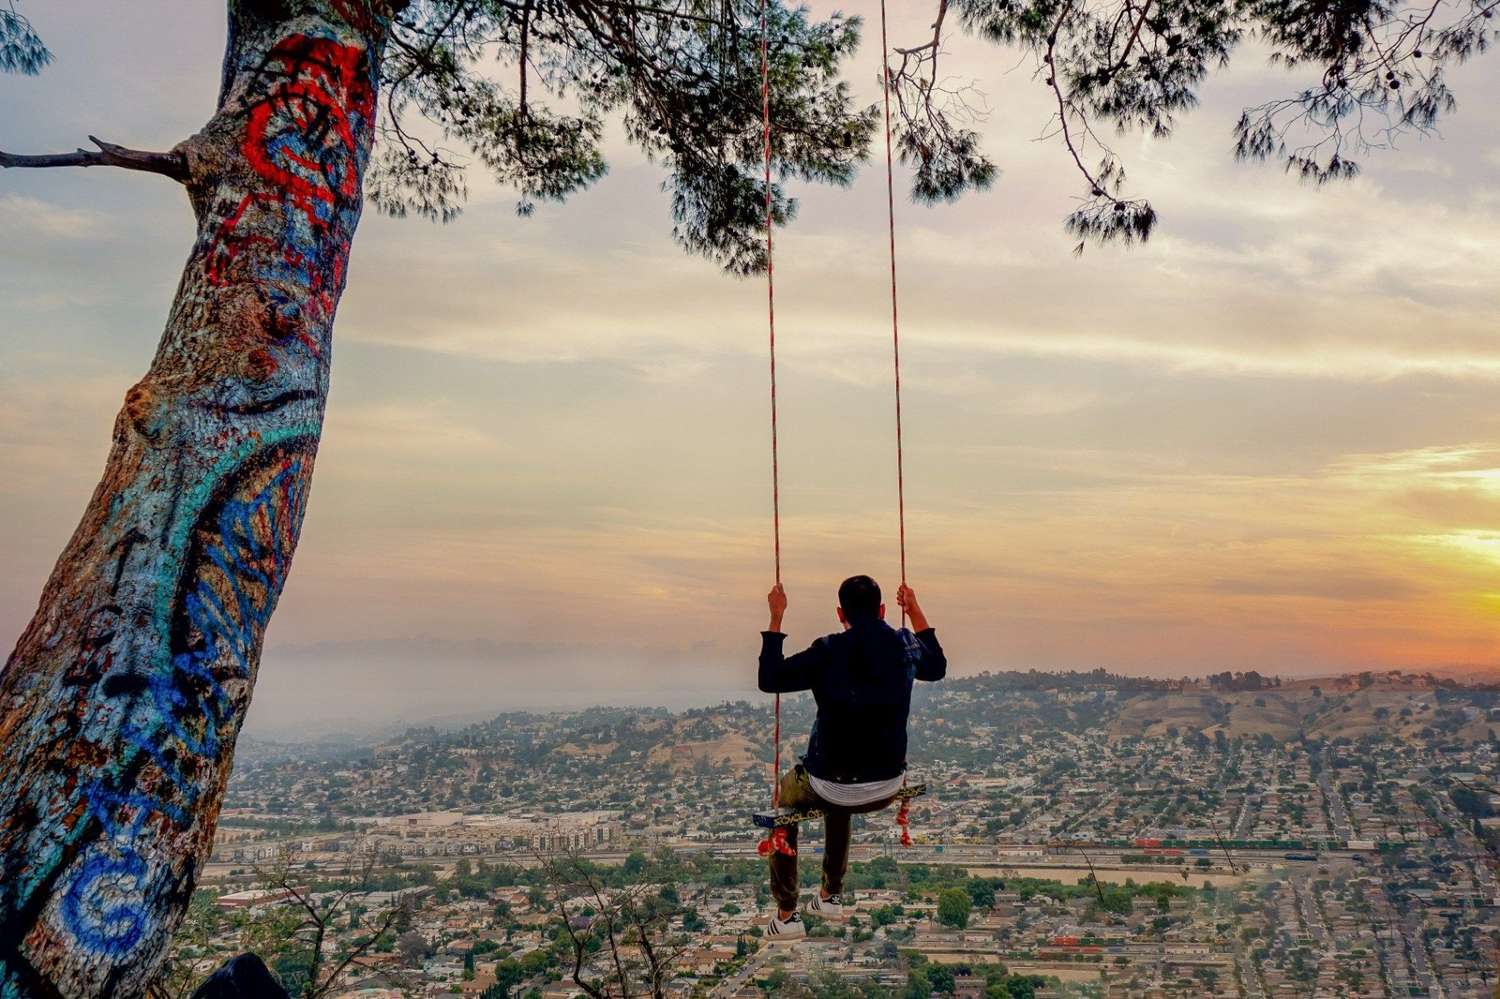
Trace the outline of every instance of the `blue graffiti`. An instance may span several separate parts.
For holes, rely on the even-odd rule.
[[[229,745],[223,730],[234,723],[237,710],[223,679],[249,680],[255,650],[288,573],[310,481],[310,455],[299,450],[276,448],[269,459],[236,478],[250,496],[227,495],[217,509],[210,502],[191,540],[192,547],[176,602],[181,618],[171,629],[171,670],[143,678],[145,698],[131,706],[120,736],[135,751],[133,763],[149,760],[166,779],[155,796],[117,789],[102,781],[92,782],[85,791],[88,813],[98,821],[101,833],[93,854],[82,861],[61,895],[61,921],[83,950],[115,957],[127,956],[151,927],[154,917],[143,895],[148,882],[146,861],[137,848],[153,819],[179,831],[192,825],[203,793],[200,758],[217,760]],[[120,767],[113,780],[127,784]]]
[[[139,854],[128,848],[118,856],[95,856],[86,860],[61,900],[62,919],[79,944],[90,952],[118,957],[127,956],[145,934],[151,918],[139,903],[146,879],[146,864]]]

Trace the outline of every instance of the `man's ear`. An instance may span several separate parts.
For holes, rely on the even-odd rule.
[[[838,606],[836,609],[836,614],[840,623],[846,627],[848,626],[848,620],[842,607]]]
[[[880,620],[884,620],[886,616],[886,606],[882,603],[878,609],[878,615]]]

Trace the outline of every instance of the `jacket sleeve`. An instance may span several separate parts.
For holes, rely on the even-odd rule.
[[[945,655],[933,628],[929,628],[914,634],[921,652],[916,662],[916,680],[932,682],[941,680],[945,677],[947,664]]]
[[[819,666],[822,662],[824,647],[822,642],[816,642],[807,649],[788,658],[784,656],[783,646],[786,635],[776,632],[762,632],[762,648],[759,659],[758,689],[767,693],[786,693],[811,689]]]

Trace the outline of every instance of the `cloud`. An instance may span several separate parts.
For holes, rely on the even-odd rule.
[[[1269,578],[1226,578],[1212,581],[1208,587],[1211,591],[1235,596],[1311,598],[1345,602],[1392,601],[1407,600],[1425,591],[1408,580],[1390,577],[1350,575],[1345,571],[1322,575],[1297,573]]]
[[[113,220],[101,213],[65,207],[35,198],[12,194],[0,196],[0,225],[8,234],[8,239],[35,237],[71,240],[93,240],[106,238],[112,235],[114,230]]]

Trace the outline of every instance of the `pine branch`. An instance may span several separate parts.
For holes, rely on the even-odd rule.
[[[189,178],[186,156],[177,149],[166,152],[136,150],[101,140],[91,135],[88,139],[97,146],[97,150],[78,149],[67,153],[27,155],[0,152],[0,168],[36,168],[109,166],[159,174],[185,184]]]

